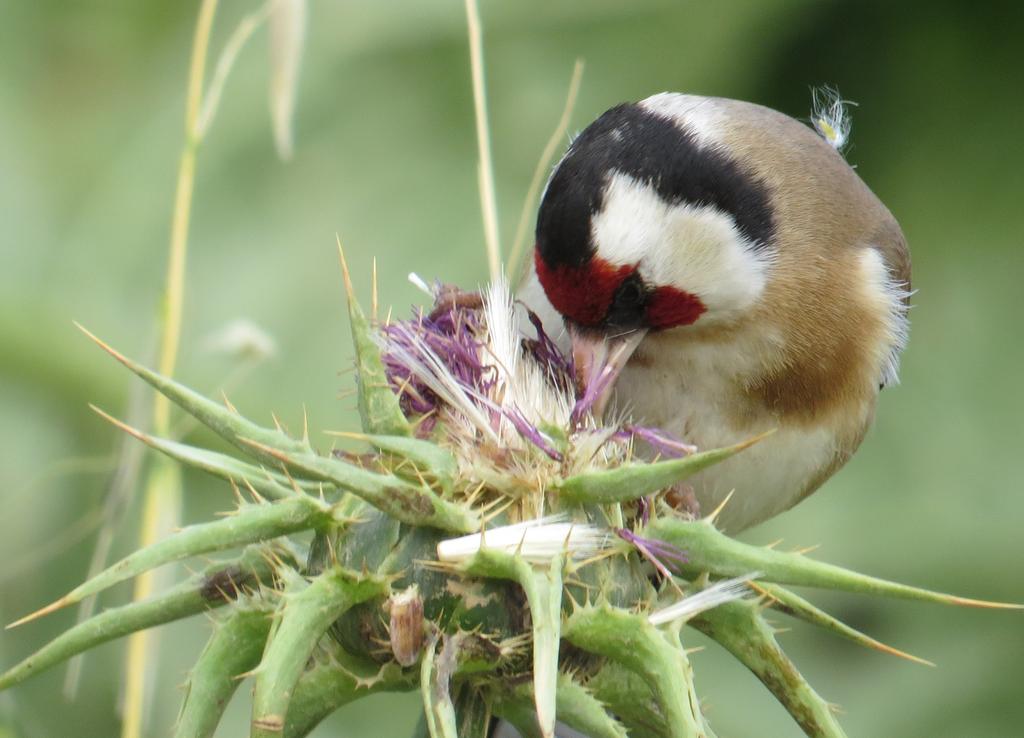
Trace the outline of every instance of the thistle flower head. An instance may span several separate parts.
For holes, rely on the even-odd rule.
[[[493,488],[497,478],[519,506],[509,515],[512,520],[537,518],[548,508],[543,495],[553,482],[565,476],[597,468],[615,467],[631,457],[634,436],[669,455],[681,455],[692,448],[651,430],[629,425],[622,419],[606,422],[594,416],[592,396],[602,388],[586,389],[578,398],[573,362],[547,334],[539,318],[514,300],[503,277],[479,294],[441,285],[425,286],[435,300],[431,310],[418,310],[412,319],[383,325],[377,335],[387,376],[407,415],[418,422],[418,432],[454,449],[468,490],[483,481]],[[521,327],[532,324],[534,336],[526,335]]]

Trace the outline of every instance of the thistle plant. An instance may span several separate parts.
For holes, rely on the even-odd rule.
[[[161,539],[147,530],[141,548],[9,628],[89,599],[131,579],[141,597],[152,590],[152,573],[164,564],[202,556],[205,567],[164,592],[90,616],[0,675],[1,691],[103,643],[207,612],[214,628],[189,675],[174,735],[180,738],[212,737],[231,698],[244,679],[252,681],[250,736],[300,738],[345,704],[377,692],[420,691],[424,708],[420,737],[486,738],[495,716],[510,721],[525,737],[552,737],[559,721],[593,738],[713,736],[686,648],[696,631],[706,635],[755,674],[808,736],[844,736],[831,705],[811,687],[777,642],[770,620],[774,610],[880,652],[928,664],[852,628],[792,591],[793,585],[976,607],[1018,607],[957,597],[882,580],[791,553],[741,543],[716,528],[717,511],[697,518],[686,504],[685,479],[759,442],[757,437],[727,449],[700,449],[625,415],[605,416],[600,401],[615,378],[609,364],[578,388],[575,367],[530,312],[515,302],[503,278],[486,108],[480,19],[474,0],[466,0],[478,144],[481,206],[491,285],[478,293],[421,282],[432,303],[406,320],[380,322],[361,311],[342,255],[354,352],[361,431],[333,433],[330,446],[309,435],[253,423],[228,402],[209,399],[173,379],[179,337],[189,214],[197,149],[215,114],[227,74],[253,29],[269,19],[272,36],[271,106],[277,149],[287,159],[305,4],[299,0],[270,0],[242,23],[228,42],[205,92],[203,72],[216,0],[204,0],[196,29],[158,372],[146,367],[82,330],[112,357],[157,390],[153,433],[134,428],[94,407],[98,414],[165,457],[147,480],[146,507],[177,506],[182,465],[222,478],[234,492],[237,507],[226,517],[189,526]],[[535,171],[508,261],[518,263],[543,177],[567,129],[583,66],[576,62],[565,111]],[[234,447],[229,455],[169,439],[172,403]],[[140,732],[144,667],[155,662],[139,639],[131,652],[125,736]],[[840,149],[849,132],[840,98],[822,99],[813,125]]]
[[[228,517],[189,526],[128,556],[15,626],[75,603],[172,561],[232,551],[166,592],[101,613],[67,631],[0,677],[4,690],[95,646],[160,624],[216,610],[213,632],[190,674],[174,736],[211,736],[242,676],[253,680],[251,737],[300,737],[341,706],[375,692],[421,690],[425,733],[433,738],[486,737],[493,715],[507,719],[525,736],[554,736],[557,720],[595,738],[713,736],[686,648],[694,630],[704,633],[755,674],[809,736],[844,736],[831,705],[811,687],[778,644],[768,619],[774,609],[872,649],[928,664],[845,625],[790,589],[801,586],[979,607],[1015,607],[946,595],[878,579],[792,553],[744,544],[715,529],[716,512],[699,519],[676,501],[685,478],[742,450],[759,439],[726,449],[698,449],[624,416],[603,417],[594,408],[595,387],[577,389],[572,366],[534,317],[514,302],[502,278],[477,294],[442,285],[427,287],[433,303],[406,320],[381,323],[367,318],[357,302],[342,258],[354,347],[361,433],[335,433],[342,445],[325,447],[309,436],[253,423],[228,402],[214,401],[90,338],[119,362],[236,449],[230,455],[143,433],[96,409],[97,413],[177,463],[221,477],[233,488],[238,506]]]

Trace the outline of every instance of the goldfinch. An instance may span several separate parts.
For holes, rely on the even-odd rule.
[[[784,511],[810,494],[849,460],[872,422],[880,388],[896,382],[900,353],[907,341],[910,256],[899,224],[836,149],[846,131],[844,121],[819,118],[814,128],[764,106],[729,99],[665,93],[609,109],[575,138],[549,178],[538,213],[534,256],[519,297],[542,318],[549,333],[571,342],[580,379],[586,383],[600,365],[620,375],[599,403],[706,449],[730,445],[769,431],[776,431],[760,443],[688,480],[701,511],[713,510],[732,492],[716,523],[734,533]]]

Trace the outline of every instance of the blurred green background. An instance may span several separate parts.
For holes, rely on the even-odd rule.
[[[737,3],[598,0],[587,2],[482,2],[502,235],[509,244],[529,176],[562,108],[574,58],[588,63],[573,125],[576,130],[612,104],[670,90],[744,98],[806,118],[812,85],[831,83],[857,103],[849,160],[900,220],[913,249],[916,295],[902,385],[884,393],[876,426],[855,459],[809,502],[743,537],[760,544],[782,537],[792,547],[821,543],[818,557],[898,580],[985,598],[1024,601],[1022,321],[1024,317],[1024,165],[1021,43],[1024,13],[1017,3],[850,3],[783,0]],[[267,41],[264,30],[243,51],[199,159],[179,377],[209,392],[231,379],[231,398],[247,415],[299,424],[304,403],[314,430],[354,427],[352,401],[337,397],[352,379],[338,374],[351,360],[333,237],[340,232],[359,281],[368,285],[371,255],[379,261],[382,301],[401,311],[420,298],[404,277],[409,271],[469,286],[486,278],[476,184],[476,155],[463,9],[459,0],[313,1],[300,86],[293,162],[276,160],[266,111]],[[8,2],[0,29],[0,485],[0,620],[8,622],[60,595],[84,576],[120,440],[85,404],[92,401],[123,417],[132,387],[126,374],[71,327],[75,318],[132,356],[152,357],[158,296],[162,287],[195,1]],[[851,736],[1019,736],[1024,719],[1024,620],[1021,615],[822,595],[818,600],[855,626],[940,664],[933,670],[858,649],[797,624],[782,641],[820,692],[842,706]],[[89,655],[78,700],[61,699],[62,668],[0,696],[0,736],[116,736],[122,643]],[[800,734],[754,679],[712,646],[694,657],[697,680],[720,738]],[[166,735],[180,702],[180,686],[210,627],[202,617],[162,629],[163,657],[149,735]],[[406,736],[415,719],[417,698],[408,695],[368,699],[321,727],[318,736]],[[274,336],[278,354],[254,367],[210,348],[207,338],[238,317],[253,321]],[[13,664],[73,622],[73,612],[63,612],[0,637],[0,664]],[[196,521],[231,506],[228,487],[187,474],[186,518]],[[225,0],[215,23],[214,54],[254,1]],[[136,538],[138,504],[124,514],[113,554],[128,552]],[[247,718],[244,688],[219,736],[242,735]],[[131,588],[122,585],[103,602],[124,602]]]

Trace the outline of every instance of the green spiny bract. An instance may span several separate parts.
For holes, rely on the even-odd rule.
[[[150,600],[110,609],[76,626],[0,677],[3,690],[96,645],[159,624],[221,607],[209,642],[192,669],[175,733],[178,738],[212,736],[242,674],[254,678],[251,735],[301,737],[342,705],[374,692],[422,690],[427,730],[432,738],[484,738],[492,715],[504,716],[526,735],[551,736],[557,719],[595,738],[712,736],[684,646],[690,625],[718,642],[760,678],[809,736],[843,736],[829,705],[813,690],[779,646],[761,611],[770,606],[872,648],[908,656],[848,627],[782,585],[802,585],[955,604],[998,606],[878,580],[804,557],[740,543],[715,530],[713,514],[701,520],[668,504],[665,493],[688,476],[749,446],[696,452],[656,431],[596,418],[576,399],[571,367],[542,332],[526,339],[519,333],[512,300],[501,283],[482,296],[438,287],[433,310],[403,323],[377,327],[354,300],[346,271],[363,433],[339,434],[363,445],[355,450],[320,452],[309,439],[259,425],[97,342],[158,391],[237,448],[241,458],[150,436],[113,421],[171,459],[231,481],[240,503],[228,518],[192,526],[128,557],[20,623],[72,603],[164,563],[227,549],[242,550]],[[644,458],[634,453],[634,441],[678,458]]]

